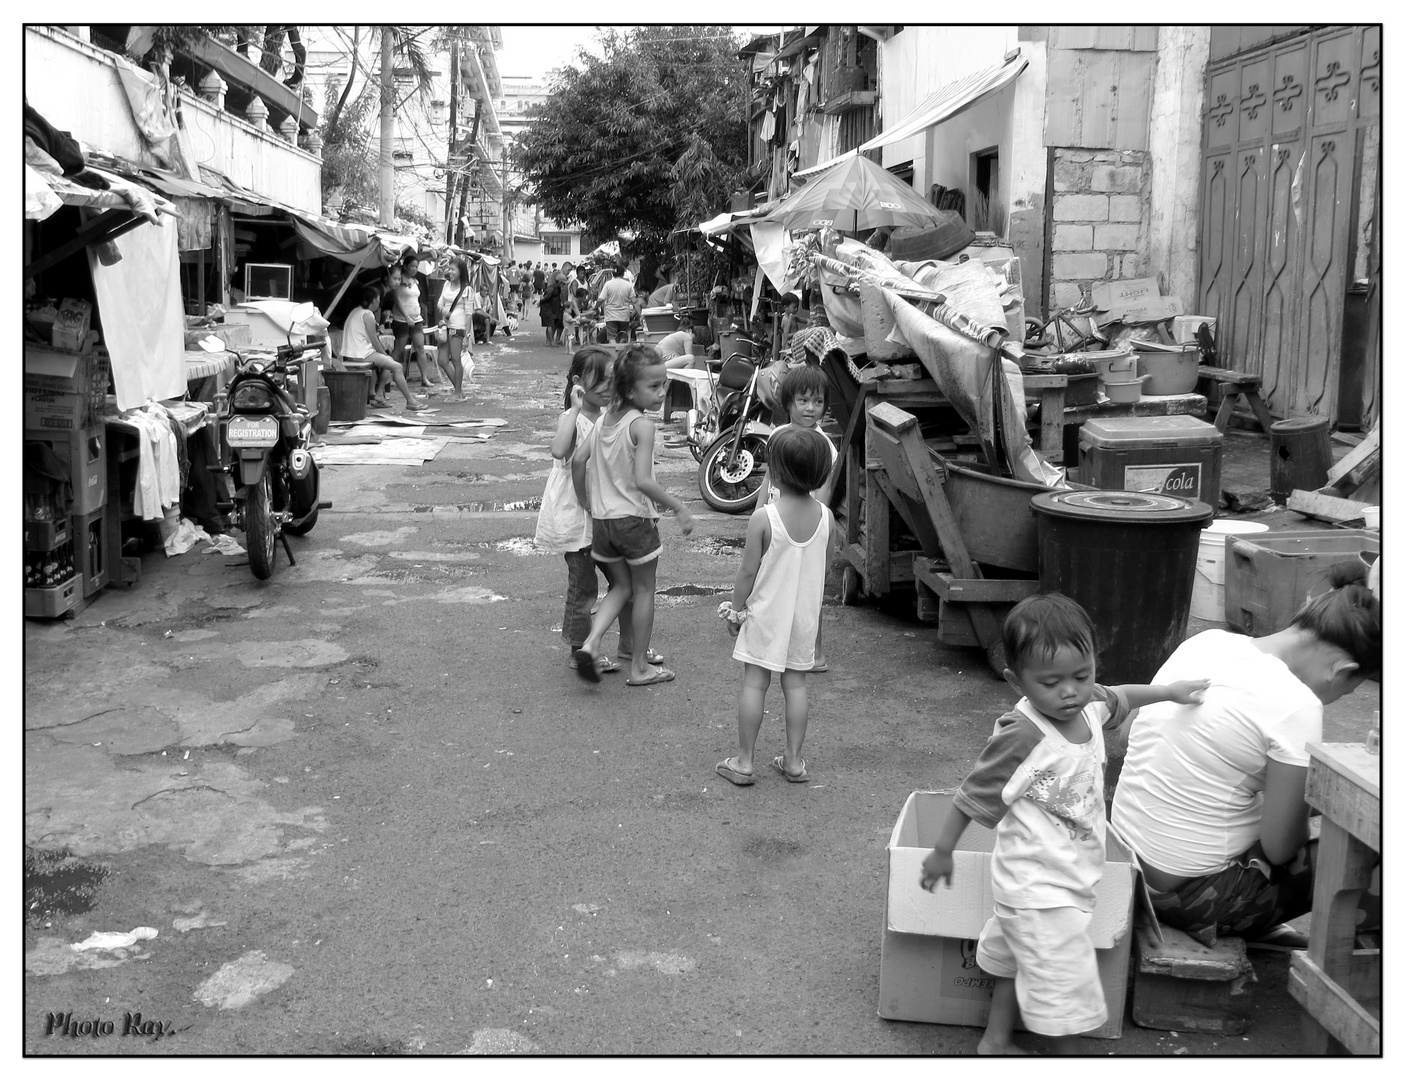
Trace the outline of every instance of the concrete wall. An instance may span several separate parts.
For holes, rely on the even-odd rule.
[[[57,129],[66,130],[85,143],[136,162],[160,167],[162,163],[148,150],[131,114],[118,70],[119,58],[51,27],[36,26],[25,28],[25,92],[28,102]],[[183,96],[182,111],[198,162],[218,170],[250,190],[290,206],[316,214],[321,212],[321,159],[290,144],[271,131],[260,132],[250,124],[189,94]]]
[[[1077,304],[1083,288],[1095,282],[1148,276],[1147,243],[1150,226],[1151,180],[1150,154],[1145,151],[1129,151],[1056,148],[1054,153],[1053,202],[1049,267],[1049,299],[1056,308]]]
[[[1196,312],[1199,253],[1199,218],[1202,106],[1211,32],[1206,26],[1162,26],[1159,31],[1157,68],[1154,76],[1149,138],[1151,173],[1147,251],[1149,275],[1160,277],[1164,294],[1179,297],[1188,313]]]
[[[882,44],[880,61],[882,118],[885,131],[895,126],[927,96],[951,82],[1000,62],[1005,54],[1019,45],[1016,25],[1002,26],[908,26]],[[934,179],[928,161],[928,142],[923,133],[884,147],[882,163],[886,167],[912,159],[914,163],[913,188],[926,194],[933,182],[943,183],[942,179]]]

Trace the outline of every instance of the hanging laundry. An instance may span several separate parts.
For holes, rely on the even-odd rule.
[[[765,113],[760,127],[759,136],[763,143],[769,142],[772,138],[776,128],[775,109],[771,108]]]

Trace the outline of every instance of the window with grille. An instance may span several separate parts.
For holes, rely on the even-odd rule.
[[[571,255],[571,239],[570,234],[543,234],[542,238],[544,255]]]

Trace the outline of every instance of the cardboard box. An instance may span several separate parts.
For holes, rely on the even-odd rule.
[[[1096,283],[1092,289],[1092,300],[1100,313],[1095,320],[1100,326],[1116,321],[1131,323],[1160,321],[1184,313],[1179,297],[1162,297],[1156,278]]]
[[[24,355],[24,429],[37,432],[71,430],[100,423],[104,412],[108,373],[108,359],[105,352],[80,353],[26,345]]]
[[[921,868],[951,803],[950,793],[912,792],[904,806],[889,840],[884,929],[881,951],[879,1015],[887,1019],[974,1026],[985,1024],[995,981],[975,965],[976,940],[995,907],[990,878],[990,855],[996,834],[974,823],[969,824],[954,855],[953,883],[930,893],[920,888]],[[1105,872],[1096,892],[1096,905],[1090,930],[1096,948],[1099,974],[1110,1016],[1105,1025],[1085,1034],[1098,1038],[1121,1038],[1130,966],[1136,874],[1132,853],[1109,832]]]

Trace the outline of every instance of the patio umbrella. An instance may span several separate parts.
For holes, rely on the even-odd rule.
[[[767,216],[766,220],[779,222],[792,231],[829,227],[842,232],[859,232],[883,226],[930,225],[943,220],[941,214],[912,188],[864,156],[858,155],[833,167],[778,203]]]

